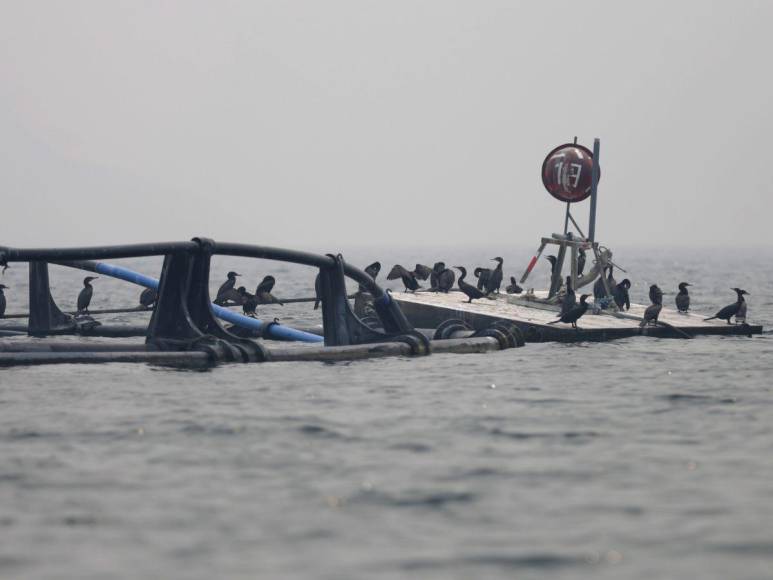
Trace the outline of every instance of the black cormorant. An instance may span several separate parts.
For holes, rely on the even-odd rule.
[[[229,299],[236,305],[243,305],[251,298],[255,296],[249,293],[244,286],[239,286],[236,290],[232,291],[233,297]]]
[[[742,299],[740,303],[739,308],[735,316],[736,323],[746,323],[747,305],[746,301]]]
[[[621,310],[630,310],[630,305],[629,290],[631,286],[630,280],[626,278],[614,287],[612,290],[614,300],[617,306]]]
[[[658,304],[662,305],[662,301],[663,295],[662,290],[656,285],[658,284],[654,284],[650,286],[649,293],[649,297],[652,304]]]
[[[233,294],[232,292],[235,287],[236,277],[241,276],[240,274],[230,270],[227,274],[227,280],[221,285],[213,302],[218,305],[223,305]]]
[[[451,269],[445,268],[438,276],[438,289],[444,293],[448,293],[452,289],[456,279],[456,275]]]
[[[406,292],[410,290],[410,291],[414,292],[420,288],[415,272],[409,271],[399,264],[394,266],[387,276],[387,280],[395,280],[399,278],[402,280]]]
[[[485,290],[486,284],[487,284],[493,270],[486,268],[478,267],[473,270],[473,274],[477,279],[477,289],[482,291]]]
[[[496,257],[491,260],[497,262],[497,266],[492,270],[484,286],[487,294],[490,294],[494,292],[499,293],[503,277],[503,259],[500,257]]]
[[[380,262],[376,261],[367,266],[364,270],[368,275],[375,280],[380,272],[381,268]]]
[[[461,266],[454,267],[462,273],[458,280],[458,287],[464,294],[468,296],[468,303],[471,303],[473,299],[477,299],[485,297],[485,293],[474,286],[464,281],[467,273],[465,268]]]
[[[314,286],[315,290],[314,310],[318,309],[321,301],[321,274],[317,273]]]
[[[580,298],[580,302],[567,312],[561,315],[559,319],[548,323],[549,324],[555,324],[559,322],[570,323],[573,328],[578,329],[577,322],[587,311],[588,307],[586,300],[591,295],[583,294]]]
[[[88,308],[93,295],[93,288],[91,285],[91,281],[96,279],[99,277],[94,277],[86,276],[83,281],[84,288],[80,292],[77,299],[77,313],[88,313]]]
[[[655,325],[658,323],[658,318],[662,308],[662,291],[656,284],[650,285],[649,296],[652,304],[646,308],[641,322],[640,323],[640,328],[650,324]]]
[[[749,295],[749,293],[739,288],[731,288],[737,293],[737,301],[734,303],[724,307],[713,316],[703,320],[719,319],[724,320],[729,324],[731,324],[731,317],[736,316],[737,321],[743,319],[745,322],[746,312],[746,304],[743,295]]]
[[[381,267],[381,263],[377,261],[372,263],[365,268],[364,267],[364,272],[370,276],[375,281],[380,271]],[[359,292],[369,292],[369,290],[363,286],[359,284]]]
[[[603,278],[606,273],[606,266],[600,274],[593,287],[593,291],[594,301],[598,303],[602,299],[606,296],[606,290],[604,284]]]
[[[690,306],[690,296],[687,289],[691,284],[685,282],[681,282],[678,286],[679,290],[675,300],[677,308],[680,313],[688,313]]]
[[[586,261],[586,253],[583,248],[579,248],[578,250],[577,269],[577,273],[578,277],[582,277]]]
[[[432,272],[432,269],[425,265],[419,264],[417,263],[413,272],[414,276],[419,280],[427,280],[430,276]]]
[[[438,262],[434,264],[432,273],[430,277],[431,289],[436,292],[441,292],[448,293],[453,287],[456,277],[454,272],[446,267],[444,262]]]
[[[7,302],[4,294],[4,290],[8,288],[8,287],[0,283],[0,318],[3,318],[5,314]]]
[[[158,299],[158,294],[156,290],[152,288],[145,288],[142,292],[139,298],[139,302],[141,306],[148,308],[153,307]]]
[[[609,269],[609,273],[607,279],[608,287],[612,290],[616,287],[617,283],[613,275],[614,266],[610,264]]]
[[[564,297],[561,304],[561,316],[569,312],[576,304],[576,297],[571,278],[571,276],[566,276],[566,289]]]
[[[256,317],[256,311],[258,304],[258,299],[257,295],[249,294],[244,287],[240,287],[238,290],[241,295],[243,300],[242,305],[243,313],[247,316],[252,317]]]
[[[522,293],[523,289],[518,284],[515,277],[510,277],[511,284],[506,287],[506,293],[511,294],[518,294]]]
[[[437,262],[433,266],[432,271],[430,275],[430,290],[435,292],[439,291],[438,282],[438,277],[440,273],[446,269],[445,263],[441,261]]]
[[[258,302],[258,304],[267,304],[276,303],[283,305],[281,301],[271,294],[271,292],[275,284],[275,278],[267,274],[259,284],[256,289],[255,295]]]

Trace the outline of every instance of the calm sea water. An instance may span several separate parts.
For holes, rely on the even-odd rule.
[[[318,578],[322,579],[453,578],[772,578],[773,567],[773,343],[769,334],[753,338],[700,338],[690,341],[636,338],[601,344],[536,344],[500,353],[338,363],[287,363],[221,366],[203,372],[142,365],[70,365],[0,369],[0,577],[16,579],[79,578]],[[679,280],[693,283],[693,308],[711,312],[733,300],[732,285],[749,290],[749,321],[773,326],[773,275],[770,249],[731,252],[635,249],[615,252],[634,283],[632,297],[641,302],[651,281],[673,292]],[[241,271],[249,288],[265,273],[276,274],[278,296],[310,295],[314,271],[270,262],[219,259],[214,265],[213,290],[227,269]],[[349,254],[360,266],[380,258],[385,266],[442,260],[484,265],[492,251],[389,251]],[[139,291],[125,283],[99,278],[92,308],[135,305]],[[52,267],[53,292],[61,307],[72,308],[83,273]],[[26,267],[14,264],[1,280],[8,285],[9,313],[26,310]],[[319,321],[309,305],[262,308],[261,317],[280,316],[285,323]],[[528,247],[505,254],[506,275],[519,274],[532,252]],[[146,273],[158,272],[159,260],[127,261]],[[148,315],[103,316],[102,321],[140,322]],[[537,272],[536,287],[546,285],[547,262]]]

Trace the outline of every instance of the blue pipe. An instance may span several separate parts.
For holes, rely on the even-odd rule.
[[[95,268],[96,272],[156,290],[159,288],[159,281],[155,279],[120,266],[95,261]],[[324,340],[321,336],[277,324],[271,324],[266,331],[267,336],[276,339],[318,343]],[[258,319],[245,316],[218,305],[211,304],[213,312],[218,318],[239,326],[258,331],[262,331],[266,325]]]

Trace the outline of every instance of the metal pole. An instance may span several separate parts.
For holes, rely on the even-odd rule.
[[[568,232],[568,226],[570,218],[570,202],[566,202],[566,210],[564,228],[564,234],[565,236]]]
[[[563,278],[562,277],[562,273],[563,265],[565,260],[567,244],[562,241],[559,246],[559,250],[557,254],[555,269],[551,278],[551,285],[549,290],[548,299],[553,298],[558,292],[561,287]]]
[[[582,238],[586,238],[582,230],[574,219],[570,212],[569,214],[569,218],[575,227]]]
[[[544,238],[538,250],[538,251],[532,258],[521,278],[519,283],[523,284],[526,280],[534,267],[537,264],[538,260],[546,246],[546,241],[545,243]]]
[[[595,226],[596,218],[597,196],[597,192],[599,177],[599,163],[600,139],[594,139],[592,169],[591,200],[589,222],[589,231],[588,238],[591,242],[595,242]]]

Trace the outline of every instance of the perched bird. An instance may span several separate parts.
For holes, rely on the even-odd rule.
[[[234,291],[234,298],[231,300],[238,305],[244,305],[245,302],[255,295],[249,293],[244,286],[240,286]]]
[[[458,280],[458,287],[464,294],[468,296],[468,303],[471,303],[473,299],[477,299],[485,297],[485,293],[476,287],[464,281],[467,274],[466,269],[461,266],[454,267],[462,273]]]
[[[614,300],[617,306],[621,310],[630,310],[630,305],[629,290],[631,286],[630,280],[626,278],[614,287],[612,291]]]
[[[571,276],[566,276],[566,290],[561,306],[561,316],[569,312],[576,304],[576,297],[574,289],[573,289]]]
[[[3,318],[5,314],[7,303],[6,298],[4,294],[4,290],[8,288],[8,287],[0,283],[0,318]]]
[[[430,275],[430,290],[437,292],[439,288],[438,287],[438,277],[440,273],[446,269],[445,263],[441,261],[437,262],[433,265],[432,272]]]
[[[368,274],[375,281],[380,271],[381,267],[380,262],[376,261],[369,265],[363,271]],[[359,285],[359,292],[368,292],[368,289],[361,285]]]
[[[617,283],[613,275],[614,266],[610,264],[609,268],[609,272],[607,278],[608,287],[612,290],[616,287]]]
[[[578,250],[577,269],[577,273],[578,277],[582,277],[586,261],[586,252],[583,248],[579,248]]]
[[[448,293],[452,289],[456,279],[456,275],[451,269],[447,268],[438,274],[438,290],[444,293]]]
[[[387,276],[387,280],[395,280],[399,278],[401,279],[404,285],[405,292],[409,291],[414,292],[420,288],[415,272],[409,271],[399,264],[394,266]]]
[[[140,305],[150,309],[154,305],[158,299],[158,294],[156,290],[152,288],[145,288],[142,292],[139,298]]]
[[[598,302],[606,297],[606,290],[604,284],[603,277],[606,272],[606,267],[599,276],[599,277],[594,284],[593,291],[594,301]]]
[[[233,296],[233,292],[235,287],[236,277],[241,276],[240,274],[230,270],[227,274],[227,280],[221,285],[213,302],[218,305],[224,305],[229,298],[229,297]]]
[[[745,300],[741,299],[738,310],[735,315],[736,323],[744,323],[745,325],[746,320],[747,308],[747,304]]]
[[[454,272],[446,267],[444,262],[438,262],[434,264],[433,271],[430,277],[431,289],[436,292],[441,292],[448,293],[453,287],[456,277]]]
[[[690,296],[687,289],[691,284],[685,282],[681,282],[678,286],[679,290],[675,300],[678,312],[683,313],[688,313],[690,306]]]
[[[518,294],[522,293],[523,289],[518,285],[515,277],[510,277],[511,284],[506,287],[506,293],[511,294]]]
[[[425,265],[420,264],[416,263],[413,273],[416,278],[420,280],[427,280],[430,276],[432,272],[432,269]]]
[[[663,295],[662,290],[656,285],[658,284],[654,284],[650,286],[649,293],[649,297],[652,304],[658,304],[662,305],[662,301]]]
[[[281,301],[274,296],[273,296],[271,292],[276,282],[274,276],[266,275],[256,288],[255,294],[258,304],[267,304],[276,303],[283,305]]]
[[[317,310],[321,302],[321,275],[318,273],[315,279],[315,285],[314,283],[315,291],[315,298],[313,310]]]
[[[486,268],[478,267],[473,270],[473,274],[477,279],[477,283],[476,285],[477,289],[482,291],[485,290],[486,285],[493,270]]]
[[[77,299],[77,313],[88,313],[88,308],[93,295],[93,289],[91,282],[99,277],[94,277],[86,276],[83,281],[84,288],[80,292]]]
[[[364,271],[375,280],[380,272],[381,268],[381,263],[377,261],[367,266]]]
[[[555,324],[559,322],[570,323],[574,329],[579,329],[576,322],[587,312],[588,306],[586,300],[591,295],[583,294],[580,298],[580,302],[567,312],[561,315],[559,319],[548,323],[549,324]]]
[[[503,260],[500,256],[492,259],[492,261],[496,261],[497,265],[491,272],[484,286],[486,293],[490,294],[494,292],[499,293],[503,277]]]
[[[257,295],[249,294],[244,287],[239,287],[238,290],[243,299],[242,305],[243,313],[247,316],[252,317],[256,317],[256,311],[258,304],[258,299]]]
[[[746,313],[746,303],[743,295],[749,295],[749,293],[739,288],[731,288],[736,292],[737,296],[736,302],[724,307],[713,316],[703,320],[708,320],[717,319],[726,320],[727,324],[731,324],[731,319],[734,315],[737,321],[743,320],[745,323]]]
[[[658,323],[658,318],[662,308],[662,292],[656,284],[650,285],[649,296],[652,304],[646,308],[641,322],[640,323],[640,328],[650,324],[655,325]]]

